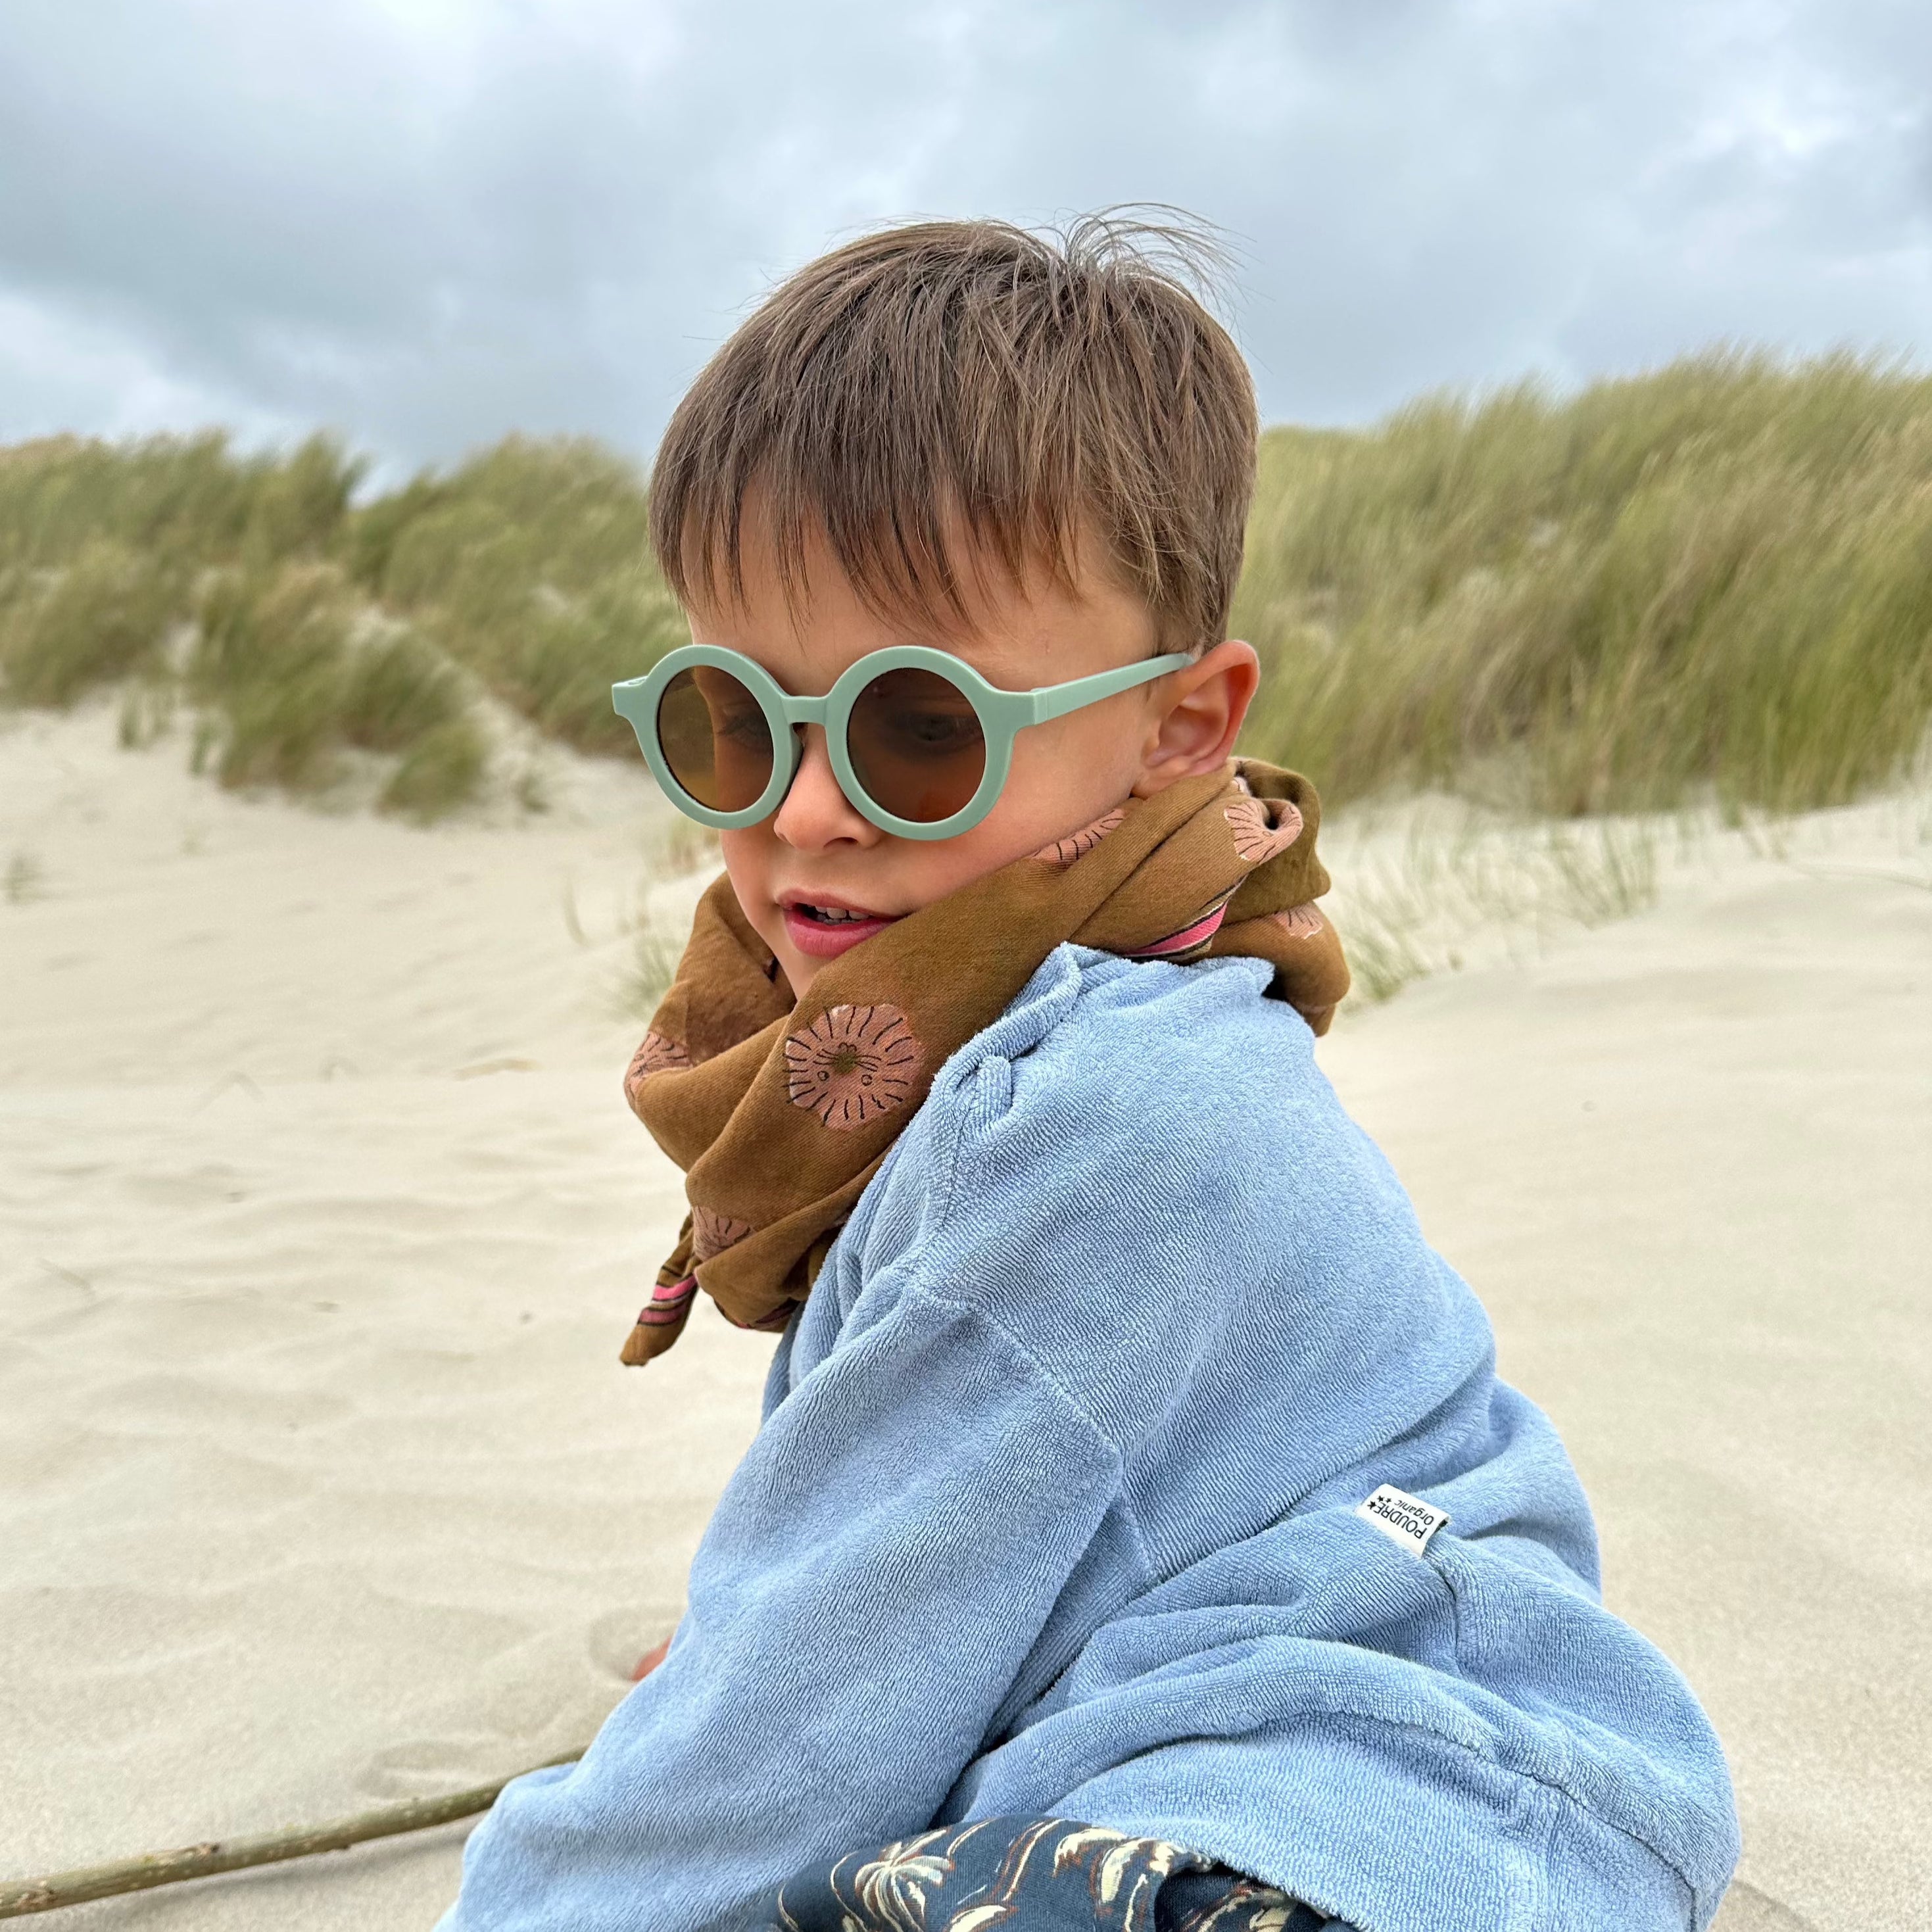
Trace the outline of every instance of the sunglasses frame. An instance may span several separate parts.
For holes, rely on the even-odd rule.
[[[686,815],[716,830],[739,829],[758,822],[778,808],[796,775],[802,755],[796,726],[814,724],[825,729],[833,770],[844,796],[869,822],[894,836],[926,841],[957,836],[977,825],[993,808],[1010,772],[1013,742],[1020,730],[1060,717],[1166,674],[1193,661],[1187,653],[1168,653],[1139,663],[1029,691],[1007,691],[991,685],[974,667],[951,653],[918,644],[892,646],[869,653],[848,668],[822,697],[788,694],[761,664],[729,647],[695,643],[671,650],[646,676],[613,685],[613,707],[632,724],[645,759],[659,786]],[[856,700],[872,681],[888,671],[908,668],[931,670],[949,680],[971,705],[980,722],[986,758],[980,784],[964,807],[945,819],[927,823],[900,818],[872,799],[860,782],[848,751],[847,729]],[[663,693],[679,673],[700,665],[724,670],[749,690],[766,717],[773,747],[772,777],[754,804],[735,812],[722,812],[704,805],[685,790],[673,774],[658,742],[656,714]]]

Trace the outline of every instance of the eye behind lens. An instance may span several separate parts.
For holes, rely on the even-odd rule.
[[[978,790],[986,770],[986,746],[981,722],[968,694],[940,674],[922,668],[908,668],[887,672],[869,682],[854,704],[847,727],[847,748],[855,774],[870,798],[890,814],[914,823],[934,824],[962,811]]]
[[[677,784],[698,803],[724,813],[745,810],[757,802],[770,784],[773,768],[773,749],[769,723],[754,694],[740,679],[718,666],[700,665],[680,670],[668,681],[658,700],[656,722],[658,748]]]

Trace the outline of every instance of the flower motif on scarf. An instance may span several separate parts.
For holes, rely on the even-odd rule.
[[[703,1262],[723,1251],[754,1232],[752,1222],[704,1206],[693,1205],[692,1252],[694,1262]]]
[[[1031,856],[1038,860],[1066,867],[1087,853],[1125,820],[1125,808],[1117,807],[1077,831],[1043,847]]]
[[[1237,856],[1249,865],[1257,865],[1288,850],[1300,836],[1304,825],[1301,813],[1291,800],[1276,799],[1264,800],[1250,796],[1234,800],[1224,808],[1224,815],[1232,831]],[[1270,820],[1270,807],[1275,816]]]
[[[682,1044],[652,1030],[636,1051],[624,1076],[624,1089],[627,1099],[634,1110],[640,1088],[650,1077],[663,1071],[688,1070],[693,1064],[688,1052]]]
[[[1292,938],[1301,940],[1314,938],[1323,930],[1326,922],[1319,910],[1312,904],[1303,904],[1268,915]]]
[[[836,1130],[851,1130],[906,1103],[923,1062],[925,1052],[902,1011],[890,1004],[833,1006],[784,1040],[788,1094],[791,1104],[813,1112],[825,1126]]]

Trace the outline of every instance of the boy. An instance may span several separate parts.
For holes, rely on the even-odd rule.
[[[1222,637],[1254,472],[1256,409],[1238,351],[1136,229],[1096,221],[1056,242],[992,223],[920,224],[860,240],[808,268],[770,297],[708,368],[671,422],[652,479],[652,538],[694,639],[617,694],[656,774],[682,810],[719,830],[726,868],[626,1082],[634,1108],[686,1173],[693,1213],[625,1352],[640,1363],[672,1346],[700,1288],[738,1324],[779,1331],[760,1432],[709,1526],[669,1654],[612,1714],[580,1765],[518,1780],[472,1838],[451,1932],[1094,1927],[1439,1932],[1702,1927],[1735,1862],[1736,1827],[1722,1754],[1688,1690],[1663,1658],[1600,1607],[1589,1511],[1547,1420],[1494,1376],[1491,1331],[1473,1294],[1423,1241],[1396,1180],[1315,1069],[1311,1046],[1346,987],[1305,782],[1232,752],[1260,674],[1252,648]]]

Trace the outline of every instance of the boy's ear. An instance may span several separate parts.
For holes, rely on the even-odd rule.
[[[1150,723],[1143,756],[1142,773],[1132,788],[1135,796],[1151,796],[1182,778],[1220,770],[1228,758],[1258,686],[1261,666],[1253,646],[1242,640],[1226,640],[1155,686],[1161,709]]]

